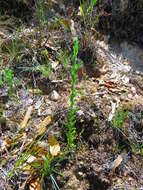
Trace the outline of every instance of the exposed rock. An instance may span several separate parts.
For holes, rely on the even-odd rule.
[[[54,89],[53,92],[52,91],[50,98],[52,99],[50,100],[56,101],[60,99],[60,96]]]

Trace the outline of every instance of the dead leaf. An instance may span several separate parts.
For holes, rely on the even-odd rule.
[[[29,189],[32,190],[41,190],[42,189],[41,184],[41,180],[38,176],[38,178],[31,179],[29,183]]]
[[[73,39],[75,39],[73,38],[77,36],[76,35],[75,24],[73,20],[71,18],[71,31]]]
[[[41,123],[39,127],[38,126],[37,134],[40,135],[41,135],[46,132],[47,128],[46,127],[51,124],[52,120],[51,116],[47,116]]]
[[[37,88],[38,89],[34,88],[36,89],[30,89],[29,90],[28,89],[29,93],[38,94],[42,94],[42,91],[41,90]]]
[[[48,142],[50,146],[50,152],[52,156],[57,156],[60,151],[60,147],[59,143],[54,136],[49,136],[48,138]]]
[[[61,18],[60,17],[60,22],[64,27],[69,28],[70,28],[70,20],[69,19]]]
[[[112,109],[109,115],[108,120],[108,121],[112,121],[113,118],[116,110],[117,104],[111,101],[111,107]]]
[[[51,60],[51,65],[52,69],[57,69],[55,68],[59,65],[59,61],[55,61]]]
[[[9,138],[6,138],[2,143],[0,147],[0,153],[1,153],[6,150],[8,150],[13,142],[13,140]]]
[[[116,109],[119,105],[120,100],[116,97],[115,100],[116,98],[116,102],[112,102],[111,100],[111,111],[108,118],[108,121],[112,121],[112,120],[115,114],[116,110]]]
[[[42,154],[43,155],[46,155],[47,153],[47,149],[39,146],[40,145],[36,144],[35,145],[33,148],[33,152],[35,152],[37,156],[36,157],[36,158],[40,158]]]
[[[106,87],[109,89],[110,88],[116,88],[117,86],[117,84],[111,81],[107,82],[105,82],[104,85]]]
[[[20,125],[22,127],[20,128],[25,128],[27,124],[27,123],[30,118],[33,108],[33,106],[30,106],[27,111],[23,120]]]

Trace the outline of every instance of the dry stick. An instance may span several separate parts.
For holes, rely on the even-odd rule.
[[[33,106],[30,106],[27,111],[23,120],[20,125],[22,130],[24,128],[25,128],[27,124],[27,123],[30,118],[33,108]]]
[[[19,151],[18,155],[19,155],[18,159],[19,159],[21,154],[23,150],[23,148],[27,138],[26,137],[25,133],[24,135],[24,139]]]

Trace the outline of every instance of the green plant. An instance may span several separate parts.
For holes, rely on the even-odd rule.
[[[41,26],[45,25],[49,25],[48,24],[45,14],[44,6],[44,2],[40,0],[40,3],[39,1],[37,9],[38,11],[38,15],[39,21]]]
[[[44,77],[46,78],[47,76],[48,78],[51,73],[51,66],[49,62],[47,65],[42,64],[44,65],[42,65],[38,63],[34,66],[29,67],[31,66],[28,67],[17,67],[24,70],[22,71],[27,71],[33,73],[33,72],[38,73],[40,72],[43,76]]]
[[[132,153],[137,154],[141,154],[139,155],[143,156],[143,144],[138,144],[140,143],[133,144],[133,142],[130,146],[131,150]]]
[[[1,105],[0,110],[0,125],[3,126],[1,125],[5,126],[6,122],[6,119],[4,115],[4,110],[3,105]]]
[[[54,161],[53,157],[49,158],[45,157],[47,156],[42,156],[43,161],[43,165],[40,171],[41,177],[42,186],[45,186],[43,185],[44,183],[44,178],[48,176],[49,176],[53,185],[53,187],[55,190],[59,190],[58,184],[57,183],[55,179],[52,174],[54,173],[58,173],[59,172],[55,171],[54,166]]]
[[[119,107],[116,111],[115,116],[113,120],[113,125],[118,128],[121,129],[122,129],[122,126],[124,122],[128,115],[128,110],[124,108],[124,105],[123,107]]]
[[[0,9],[0,23],[2,19],[2,14]]]
[[[36,138],[31,142],[23,153],[21,152],[15,164],[14,165],[13,169],[8,170],[7,175],[8,179],[10,179],[14,176],[15,172],[18,172],[21,167],[22,169],[22,166],[25,162],[26,164],[26,162],[31,155],[35,155],[34,156],[39,153],[39,150],[34,151],[36,150],[34,150],[35,146],[35,145],[39,139],[39,142],[45,135],[46,134],[42,135],[38,140]],[[14,137],[13,144],[12,142],[10,150],[12,151],[17,142],[19,138],[17,135]],[[23,132],[23,129],[20,131]]]
[[[92,12],[94,7],[97,3],[98,0],[91,0],[88,7],[87,11],[88,13]]]
[[[74,142],[76,130],[75,126],[76,118],[77,107],[75,107],[75,98],[77,95],[77,90],[75,89],[75,85],[77,81],[78,69],[80,68],[81,64],[81,62],[77,63],[77,57],[79,49],[78,39],[76,36],[74,39],[73,56],[73,68],[71,70],[71,89],[70,100],[70,104],[68,116],[70,118],[68,118],[69,120],[67,124],[66,123],[67,131],[67,138],[68,146],[70,147],[74,147]]]
[[[46,78],[47,76],[48,78],[51,72],[51,66],[49,63],[47,66],[43,65],[39,65],[35,68],[37,72],[38,71],[41,72],[44,78],[45,77]]]
[[[7,85],[8,85],[9,91],[9,96],[11,97],[13,93],[14,79],[14,75],[13,70],[12,70],[8,68],[9,69],[5,69],[4,75],[4,79]]]
[[[19,56],[21,53],[18,41],[18,37],[15,37],[15,39],[12,39],[11,44],[12,45],[5,45],[5,49],[6,49],[9,55],[10,61],[11,63],[14,59],[18,60],[19,58]]]
[[[93,21],[92,14],[94,6],[97,4],[98,0],[90,0],[88,5],[87,5],[85,0],[80,0],[80,8],[82,17],[83,17],[84,24],[87,28],[87,24],[88,25],[92,26]]]
[[[3,70],[0,74],[0,86],[4,85],[3,84],[7,85],[8,89],[9,96],[11,97],[13,93],[14,79],[14,75],[13,70],[9,69],[10,68],[5,68],[5,70]]]
[[[129,110],[130,109],[127,109],[123,106],[119,107],[118,108],[116,111],[115,115],[113,119],[113,126],[117,128],[118,128],[119,131],[124,135],[125,135],[128,141],[128,146],[130,147],[130,151],[135,154],[138,153],[143,156],[143,144],[137,141],[136,138],[132,139],[129,138],[127,134],[126,136],[125,130],[127,130],[127,128],[123,128],[123,124],[127,118],[131,114]],[[116,146],[116,152],[120,152],[124,149],[126,145],[124,144],[120,144]]]
[[[3,84],[2,71],[1,73],[0,71],[0,88]]]
[[[59,150],[59,147],[56,154],[55,151],[55,149],[50,149],[51,146],[56,147],[58,142],[54,137],[50,140],[48,139],[49,142],[48,143],[46,148],[40,147],[39,141],[40,142],[45,137],[46,133],[45,133],[41,136],[37,135],[29,145],[22,152],[22,148],[20,154],[15,164],[14,163],[14,167],[7,172],[7,177],[9,181],[13,176],[14,178],[15,173],[17,173],[21,170],[26,170],[27,167],[31,169],[31,171],[39,172],[38,173],[38,177],[42,178],[41,179],[41,184],[43,188],[44,189],[45,189],[44,186],[45,178],[50,178],[50,179],[52,183],[53,189],[58,190],[59,190],[59,188],[53,174],[61,175],[56,168],[59,164],[61,162],[64,160],[67,153],[68,152],[64,152],[60,154],[58,154]],[[13,142],[14,143],[11,148],[10,154],[12,153],[11,151],[13,150],[14,146],[16,146],[17,141],[19,138],[19,136],[15,136],[15,138]],[[34,157],[35,159],[32,161],[27,161]],[[49,131],[50,131],[52,127],[53,126],[49,127]],[[23,133],[23,130],[21,130],[21,133]]]
[[[57,19],[57,20],[60,26],[63,26],[65,30],[66,29],[67,31],[71,31],[71,24],[69,19],[65,19],[61,17],[60,17],[58,18]]]
[[[85,0],[80,0],[80,8],[83,19],[85,26],[86,24],[86,7]]]
[[[67,52],[67,51],[60,50],[59,56],[59,60],[63,65],[64,68],[67,69],[69,68],[70,58],[70,57]]]

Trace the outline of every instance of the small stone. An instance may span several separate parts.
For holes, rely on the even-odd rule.
[[[84,164],[85,163],[81,161],[79,162],[80,166],[83,166]]]
[[[45,115],[51,115],[52,114],[52,110],[49,108],[48,108],[42,112],[41,115],[47,116]]]
[[[77,110],[77,114],[80,116],[84,115],[84,112],[81,110],[79,110],[78,112]]]
[[[136,88],[135,87],[131,87],[131,89],[134,95],[135,93],[136,95]]]
[[[60,95],[54,90],[51,94],[51,100],[52,100],[56,101],[60,99]]]
[[[78,172],[79,177],[80,176],[83,176],[83,173],[82,172]]]
[[[132,94],[128,94],[128,98],[131,99],[132,99],[133,95],[132,97]]]
[[[39,99],[35,104],[35,109],[39,109],[41,107],[42,103],[43,102]]]

